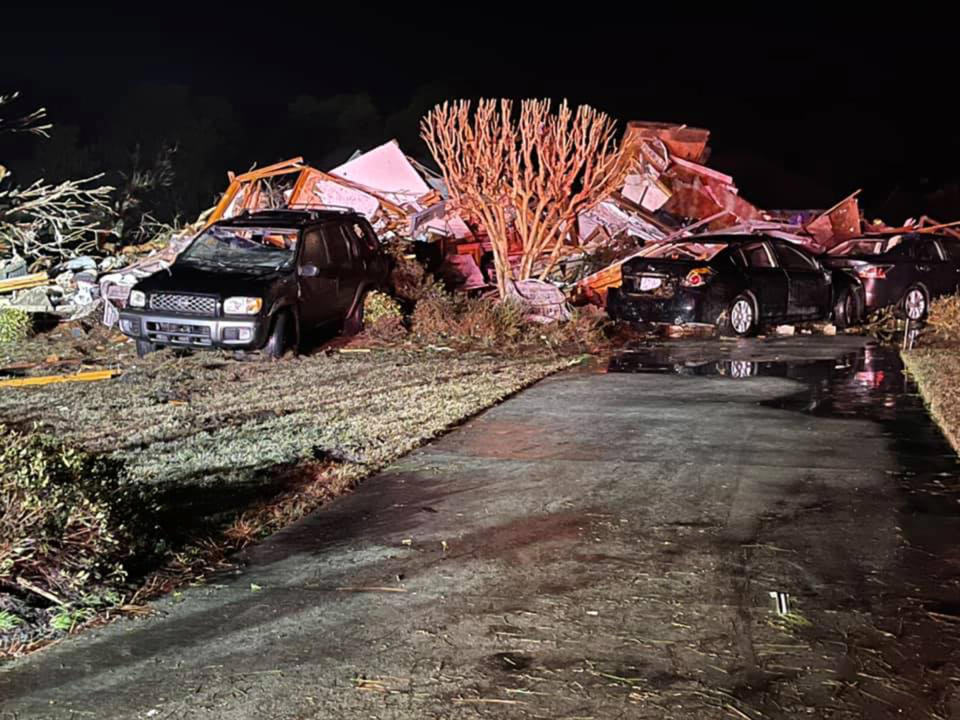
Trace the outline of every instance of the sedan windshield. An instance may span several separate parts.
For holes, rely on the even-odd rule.
[[[210,265],[231,269],[241,269],[260,268],[279,269],[291,266],[294,259],[298,234],[297,230],[288,228],[278,229],[274,228],[214,226],[204,230],[179,257],[177,261],[200,265]]]
[[[722,250],[729,246],[725,243],[701,243],[689,242],[683,242],[663,243],[650,246],[649,250],[645,249],[640,253],[643,257],[654,258],[687,260],[706,261],[710,260]]]

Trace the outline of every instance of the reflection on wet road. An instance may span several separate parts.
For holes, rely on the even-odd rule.
[[[606,370],[610,373],[649,373],[724,378],[747,382],[759,377],[784,378],[802,383],[795,393],[774,399],[757,401],[761,405],[806,413],[816,417],[868,419],[880,424],[889,442],[896,465],[887,472],[898,483],[898,524],[904,533],[905,562],[897,568],[904,576],[888,580],[912,586],[923,599],[920,605],[960,621],[960,590],[957,578],[960,555],[960,469],[957,456],[929,415],[918,392],[905,373],[897,347],[870,342],[865,346],[826,358],[763,359],[752,346],[747,349],[697,343],[673,343],[617,354],[609,360]]]

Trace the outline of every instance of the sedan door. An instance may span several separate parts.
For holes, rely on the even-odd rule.
[[[760,319],[766,321],[776,320],[785,316],[787,311],[788,289],[787,276],[779,266],[777,259],[768,243],[763,240],[744,244],[739,251],[739,258],[734,254],[735,260],[746,266],[745,271],[748,277],[749,287],[758,300]]]
[[[787,315],[791,317],[802,318],[823,318],[830,314],[832,302],[832,277],[830,273],[823,270],[816,260],[800,249],[793,246],[784,241],[778,241],[773,243],[781,265],[787,275],[788,283]]]
[[[953,293],[957,291],[960,286],[960,239],[948,238],[939,238],[938,243],[943,251],[946,262],[950,270],[950,279],[948,283],[948,293]]]
[[[920,279],[929,289],[931,297],[942,295],[953,291],[956,287],[956,272],[954,264],[947,260],[935,238],[924,238],[916,241],[914,248],[914,255],[917,261],[916,266]]]

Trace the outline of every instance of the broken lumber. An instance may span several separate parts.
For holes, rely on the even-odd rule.
[[[120,371],[115,369],[104,370],[84,372],[68,375],[54,375],[19,378],[4,380],[0,380],[0,387],[14,387],[37,386],[56,383],[73,382],[82,382],[108,379],[120,373]]]
[[[3,280],[0,280],[0,292],[10,292],[18,290],[31,288],[46,284],[49,278],[46,272],[32,274]]]

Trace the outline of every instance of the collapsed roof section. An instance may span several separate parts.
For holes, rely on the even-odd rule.
[[[282,207],[306,209],[328,207],[350,208],[366,216],[382,236],[398,235],[425,239],[432,235],[461,239],[473,237],[470,228],[454,213],[448,211],[446,198],[422,174],[393,140],[326,172],[308,165],[299,157],[239,175],[228,174],[230,185],[211,215],[210,222],[234,217],[242,213]]]

